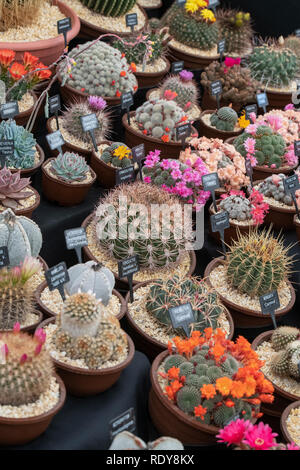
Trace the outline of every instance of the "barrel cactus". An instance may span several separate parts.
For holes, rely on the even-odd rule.
[[[0,246],[6,246],[8,249],[9,258],[11,267],[17,266],[24,261],[27,256],[37,257],[38,256],[42,246],[42,234],[37,224],[30,219],[24,216],[16,216],[12,210],[8,208],[0,214]]]
[[[284,47],[292,51],[297,56],[298,60],[298,71],[299,73],[300,65],[300,37],[299,37],[295,35],[291,35],[284,39]]]
[[[249,13],[245,13],[241,11],[230,9],[218,9],[217,16],[217,20],[220,32],[220,38],[226,40],[225,52],[229,54],[242,54],[248,51],[251,46],[254,33],[251,24],[251,18]]]
[[[132,153],[129,147],[124,144],[120,142],[114,142],[105,148],[100,157],[103,162],[116,168],[126,168],[132,165],[133,163],[132,157]]]
[[[106,16],[117,17],[124,16],[129,11],[133,8],[136,3],[136,0],[80,0],[82,4],[91,10],[102,15]]]
[[[183,70],[177,75],[171,75],[165,79],[160,87],[160,95],[161,99],[168,97],[172,93],[172,97],[177,104],[186,112],[191,106],[197,105],[198,95],[199,95],[197,86],[193,78],[193,73],[187,70]]]
[[[219,130],[224,131],[234,131],[236,124],[238,120],[238,116],[235,110],[230,107],[222,107],[215,113],[210,117],[210,122],[212,126]]]
[[[300,331],[299,329],[295,327],[286,326],[282,326],[273,331],[271,339],[272,346],[275,351],[279,351],[285,349],[288,344],[296,340],[300,337]]]
[[[25,169],[33,167],[34,165],[36,149],[36,141],[31,133],[24,129],[24,127],[17,125],[14,120],[10,120],[6,121],[2,121],[0,124],[0,140],[13,140],[14,144],[14,154],[10,157],[7,158],[6,163],[8,167],[20,169]]]
[[[300,340],[293,340],[295,341],[288,342],[283,350],[280,350],[276,355],[272,357],[271,362],[271,370],[276,374],[280,376],[288,376],[293,377],[298,380],[300,379],[300,370],[299,366],[300,360]]]
[[[60,179],[66,182],[79,182],[85,180],[89,171],[89,166],[86,164],[85,159],[78,154],[69,152],[65,152],[64,154],[59,154],[56,158],[51,161],[50,167],[50,171]]]

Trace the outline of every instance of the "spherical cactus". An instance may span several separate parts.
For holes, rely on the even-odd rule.
[[[229,213],[229,218],[234,220],[241,221],[251,220],[252,218],[251,212],[254,207],[249,200],[245,197],[237,195],[233,195],[227,197],[220,202],[220,209],[225,210]]]
[[[201,394],[197,387],[191,386],[183,386],[179,391],[177,395],[177,403],[179,408],[186,413],[191,414],[194,410],[194,408],[198,406],[201,402]]]
[[[192,105],[197,105],[198,95],[199,95],[197,86],[193,78],[193,73],[186,70],[182,70],[179,74],[167,77],[164,81],[160,87],[160,95],[161,99],[166,98],[172,94],[174,101],[186,112]]]
[[[216,113],[212,115],[210,119],[211,125],[215,127],[219,130],[226,131],[233,131],[235,128],[238,118],[236,111],[229,107],[224,107],[219,109]]]
[[[179,370],[180,368],[179,376],[187,376],[193,372],[194,371],[194,367],[192,363],[190,362],[184,362],[180,365]]]
[[[300,39],[299,37],[294,35],[291,35],[284,39],[284,47],[290,50],[297,56],[298,60],[298,71],[300,67]]]
[[[117,17],[123,16],[135,6],[136,0],[80,0],[83,5],[84,5],[96,13],[106,16]]]
[[[284,174],[280,174],[272,175],[267,178],[258,185],[258,190],[265,196],[269,198],[273,198],[274,200],[282,203],[289,206],[293,206],[293,201],[291,195],[286,194],[284,187],[284,180],[288,177]]]
[[[220,38],[225,39],[225,52],[229,54],[242,54],[248,51],[251,46],[252,40],[254,33],[251,24],[251,18],[249,13],[244,13],[237,10],[227,9],[218,9],[217,13],[217,17],[220,33]]]
[[[174,355],[169,356],[164,363],[164,368],[166,372],[173,367],[180,367],[181,365],[182,364],[186,362],[183,356],[182,356],[178,354],[174,354]]]
[[[295,351],[293,352],[290,358],[289,365],[289,375],[299,380],[300,378],[300,347]]]
[[[93,336],[97,334],[98,327],[100,323],[101,305],[99,301],[94,296],[89,293],[83,293],[79,292],[72,295],[66,299],[61,317],[61,326],[64,332],[75,338],[86,335]]]
[[[289,361],[290,357],[289,353],[285,350],[278,352],[272,359],[271,364],[271,368],[274,373],[281,376],[290,374],[289,373]]]
[[[299,337],[300,333],[299,329],[294,327],[287,326],[283,326],[278,328],[273,332],[271,339],[272,345],[272,346],[275,351],[279,351],[285,349],[288,344],[294,341]]]
[[[100,159],[107,164],[112,166],[116,168],[126,168],[132,165],[133,163],[132,157],[132,153],[129,147],[124,144],[120,142],[114,142],[109,146],[105,148],[101,155]]]
[[[227,406],[223,404],[217,408],[214,412],[214,420],[215,424],[219,427],[223,427],[227,425],[230,421],[234,419],[237,414],[235,407],[227,407]]]

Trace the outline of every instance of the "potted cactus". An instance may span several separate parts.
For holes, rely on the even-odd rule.
[[[162,352],[153,362],[151,370],[150,413],[153,423],[160,433],[168,434],[179,439],[185,444],[194,445],[215,443],[215,438],[220,428],[237,418],[254,421],[260,416],[260,404],[265,401],[272,402],[273,385],[260,373],[261,362],[246,339],[240,336],[234,343],[226,338],[225,333],[218,329],[214,333],[210,327],[202,333],[194,331],[189,339],[183,340],[177,337],[169,344],[169,351]]]
[[[210,262],[205,271],[205,277],[218,293],[222,301],[228,308],[234,319],[235,326],[243,328],[265,326],[273,323],[270,315],[266,316],[261,313],[259,297],[277,289],[280,303],[280,308],[275,311],[275,317],[279,319],[293,308],[295,301],[295,292],[293,286],[288,280],[292,260],[283,244],[282,238],[273,236],[270,229],[260,232],[256,229],[247,234],[239,235],[237,240],[228,247],[226,259],[216,258]]]
[[[178,450],[184,450],[182,443],[176,439],[169,437],[164,436],[159,438],[154,441],[147,444],[141,439],[131,433],[127,431],[123,431],[116,435],[113,441],[108,450],[118,451],[123,450],[153,450],[151,451],[167,450],[171,451]]]
[[[47,199],[50,201],[56,202],[64,206],[70,206],[80,204],[85,198],[89,190],[95,181],[96,179],[96,175],[92,169],[87,165],[83,157],[74,153],[65,152],[64,154],[60,154],[55,158],[48,159],[42,166],[42,184],[43,192]]]
[[[282,433],[284,437],[285,441],[289,443],[288,446],[291,446],[294,450],[299,450],[299,446],[297,449],[294,447],[300,445],[299,430],[299,421],[300,399],[299,401],[294,402],[287,406],[283,412],[280,419],[280,425]]]
[[[126,318],[129,328],[129,332],[139,350],[145,353],[152,362],[159,353],[167,349],[169,341],[177,334],[182,338],[187,337],[182,328],[173,329],[169,312],[169,308],[187,303],[191,304],[195,320],[190,326],[191,331],[203,331],[208,327],[214,329],[219,328],[223,330],[228,338],[232,338],[234,330],[233,321],[228,311],[219,300],[218,296],[214,290],[207,286],[204,280],[196,277],[188,276],[182,279],[175,275],[160,280],[141,283],[137,284],[134,289],[134,302],[131,303],[129,292],[126,297],[127,309]]]
[[[219,34],[221,39],[225,39],[225,51],[226,55],[242,57],[252,52],[252,42],[254,35],[251,23],[251,17],[249,13],[245,13],[241,11],[233,9],[218,9],[216,16],[219,29]]]
[[[214,111],[215,110],[209,110],[203,111],[200,117],[199,124],[199,134],[211,138],[216,138],[225,140],[228,138],[235,137],[243,132],[243,128],[241,128],[239,124],[238,115],[234,109],[230,106],[226,106]]]
[[[133,359],[135,349],[132,340],[120,327],[119,322],[115,316],[103,311],[101,302],[93,294],[85,292],[78,292],[68,297],[65,301],[62,309],[55,319],[51,318],[39,325],[46,331],[47,337],[46,347],[53,359],[58,373],[63,380],[68,391],[72,394],[78,396],[86,396],[98,394],[110,388],[118,379],[121,373]]]
[[[71,59],[76,58],[77,54],[80,53],[75,66],[69,72],[69,62],[63,62],[59,67],[59,80],[61,87],[61,93],[66,103],[69,104],[81,98],[88,98],[89,94],[103,97],[109,105],[116,105],[120,104],[122,94],[129,92],[135,93],[138,88],[137,81],[132,71],[132,67],[127,62],[125,56],[122,56],[121,52],[102,41],[98,41],[94,43],[88,42],[77,47],[70,51],[69,56]]]

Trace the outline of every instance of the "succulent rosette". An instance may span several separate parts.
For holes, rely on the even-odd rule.
[[[21,172],[12,173],[6,166],[0,170],[0,203],[3,207],[14,209],[18,209],[19,206],[18,201],[26,198],[31,196],[33,192],[26,190],[30,183],[30,178],[21,178]]]

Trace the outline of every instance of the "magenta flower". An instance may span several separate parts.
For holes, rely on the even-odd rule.
[[[146,176],[143,178],[145,183],[151,183],[151,177],[150,176]]]
[[[170,168],[173,170],[179,170],[180,166],[179,162],[174,160],[173,159],[170,163]]]
[[[89,96],[88,101],[90,107],[94,110],[98,111],[102,110],[107,106],[107,102],[101,97],[97,96]]]
[[[171,173],[171,177],[175,180],[181,179],[182,178],[182,174],[180,170],[173,170]]]
[[[294,443],[289,443],[291,444],[287,444],[287,450],[300,450],[300,447],[298,446]]]
[[[284,109],[284,111],[290,110],[294,110],[295,109],[294,104],[291,103],[291,104],[286,105]]]
[[[170,161],[168,159],[164,159],[161,163],[160,165],[164,170],[168,170],[170,167]]]
[[[253,426],[249,420],[246,421],[242,419],[238,419],[231,422],[226,426],[217,434],[218,442],[222,442],[227,444],[227,446],[234,444],[238,445],[243,441],[245,434],[247,430],[251,430]]]
[[[189,81],[193,79],[194,74],[191,72],[187,70],[182,70],[179,75],[180,75],[180,78],[184,81]]]
[[[246,139],[244,143],[244,147],[248,154],[254,155],[255,151],[256,140],[254,138],[250,138],[250,137]],[[247,127],[247,131],[248,133],[248,129]]]
[[[278,434],[273,432],[269,425],[261,422],[259,424],[247,429],[245,435],[243,442],[248,445],[255,450],[268,450],[272,447],[277,445],[275,438]]]
[[[251,125],[247,126],[246,131],[248,134],[255,135],[257,131],[257,126],[258,128],[257,124],[249,124]]]

